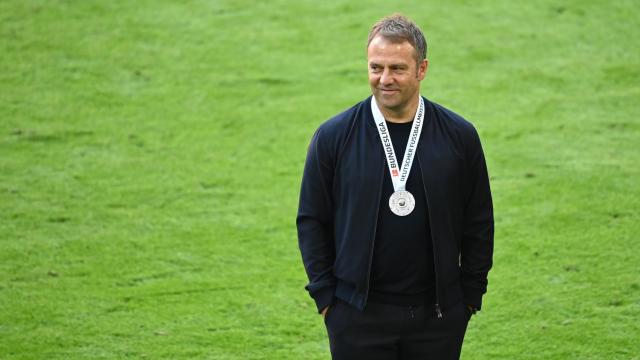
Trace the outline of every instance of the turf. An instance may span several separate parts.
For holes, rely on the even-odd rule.
[[[0,2],[0,305],[0,359],[168,358],[201,359],[329,359],[324,327],[303,287],[306,282],[298,250],[294,220],[300,179],[307,143],[318,124],[368,95],[364,46],[369,26],[381,16],[398,10],[414,18],[428,34],[430,67],[422,93],[473,121],[481,135],[491,175],[496,215],[496,260],[482,311],[469,323],[462,359],[640,359],[640,279],[638,275],[640,219],[640,68],[638,3],[633,1],[425,1],[413,3],[330,1],[9,1]]]

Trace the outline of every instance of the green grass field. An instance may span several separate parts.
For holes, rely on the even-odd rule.
[[[295,226],[299,184],[308,141],[318,124],[369,95],[364,44],[370,25],[382,16],[398,10],[415,19],[428,36],[430,66],[422,94],[462,114],[476,125],[482,138],[492,180],[496,217],[495,263],[483,309],[469,324],[462,359],[640,359],[640,47],[640,4],[635,1],[361,1],[0,1],[0,359],[329,359],[325,328],[303,286],[307,283],[299,255]]]

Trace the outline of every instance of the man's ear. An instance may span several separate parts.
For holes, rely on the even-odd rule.
[[[420,81],[424,79],[426,75],[428,67],[428,61],[429,60],[425,59],[418,65],[417,78]]]

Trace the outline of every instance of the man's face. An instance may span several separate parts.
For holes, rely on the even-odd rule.
[[[427,59],[417,65],[414,56],[415,50],[409,42],[395,43],[388,40],[381,36],[376,36],[369,45],[368,52],[369,82],[374,96],[379,106],[396,113],[402,113],[412,104],[417,104],[417,98],[419,93],[420,81],[424,79],[427,67]]]

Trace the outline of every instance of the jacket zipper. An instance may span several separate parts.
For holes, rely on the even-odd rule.
[[[379,204],[382,196],[382,189],[384,182],[384,173],[386,169],[386,158],[383,162],[382,171],[380,180],[380,184],[378,194],[377,207],[374,226],[370,252],[368,269],[367,276],[366,288],[365,293],[364,304],[366,305],[368,299],[370,283],[371,270],[373,259],[373,255],[377,230],[377,221],[379,216],[379,212],[380,206]]]
[[[437,258],[436,245],[431,224],[431,210],[429,202],[429,198],[425,182],[424,175],[422,171],[422,167],[420,159],[420,156],[417,156],[418,163],[422,177],[423,189],[425,193],[425,199],[427,204],[427,208],[429,215],[430,229],[432,240],[433,253],[434,261],[435,285],[436,294],[435,309],[438,318],[442,319],[443,317],[439,303],[439,297],[438,274],[438,263]]]

